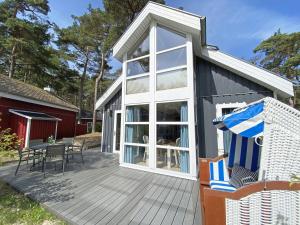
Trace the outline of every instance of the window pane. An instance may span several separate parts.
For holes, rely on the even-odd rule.
[[[186,65],[186,47],[182,48],[166,52],[162,53],[157,55],[157,70],[160,70],[174,67],[184,65]]]
[[[125,142],[130,143],[137,143],[148,144],[149,138],[149,125],[126,125],[125,128]]]
[[[148,122],[149,120],[149,105],[136,105],[134,106],[127,106],[126,109],[126,122]]]
[[[147,31],[147,36],[139,43],[137,47],[136,47],[131,51],[128,53],[128,59],[136,58],[141,56],[149,54],[149,36]]]
[[[164,145],[180,147],[189,147],[188,138],[188,126],[186,125],[157,125],[157,145]]]
[[[133,61],[127,63],[127,76],[132,76],[149,72],[149,57],[147,57],[145,58]]]
[[[148,92],[149,90],[149,76],[144,76],[142,77],[130,79],[126,81],[126,94],[130,94],[139,93]]]
[[[187,122],[188,120],[188,113],[187,102],[171,102],[169,103],[161,103],[157,104],[157,121],[162,122],[170,121],[172,122],[176,121],[181,122]]]
[[[157,74],[157,85],[156,90],[164,90],[178,88],[183,87],[187,87],[187,73],[186,69],[180,69],[178,70],[170,71],[162,73]]]
[[[189,153],[188,151],[184,151],[171,149],[158,148],[157,150],[156,159],[157,157],[156,163],[156,167],[168,170],[176,171],[178,172],[189,173]]]
[[[134,146],[132,146],[126,145],[124,151],[124,162],[128,163],[135,164],[143,166],[148,166],[148,147]]]
[[[162,26],[157,26],[157,51],[159,51],[170,48],[178,46],[185,44],[186,40],[185,36],[184,35],[170,29],[161,27]]]

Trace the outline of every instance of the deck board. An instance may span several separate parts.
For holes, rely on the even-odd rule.
[[[71,224],[107,224],[111,225],[118,224],[127,225],[146,224],[161,225],[165,224],[184,225],[201,225],[201,215],[198,196],[199,187],[198,182],[189,180],[119,167],[117,155],[101,153],[98,149],[85,151],[84,157],[85,163],[81,164],[79,159],[70,160],[70,161],[63,176],[60,170],[55,171],[50,165],[47,171],[45,179],[38,166],[34,171],[30,172],[27,165],[22,165],[17,176],[14,176],[16,165],[9,165],[4,167],[0,167],[0,178],[30,197],[38,201],[58,216],[64,219]]]

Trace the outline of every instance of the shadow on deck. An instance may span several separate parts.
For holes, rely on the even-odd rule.
[[[199,208],[198,193],[199,187],[198,182],[184,179],[119,167],[118,159],[117,155],[101,153],[98,148],[84,152],[84,164],[81,163],[80,158],[71,160],[67,167],[64,175],[59,171],[48,168],[46,178],[43,177],[43,173],[37,167],[36,171],[29,172],[28,167],[25,163],[21,167],[17,176],[14,176],[16,165],[11,165],[0,168],[0,178],[8,183],[15,188],[41,203],[51,211],[71,224],[150,224],[157,225],[161,224],[170,225],[172,224],[197,225],[201,224],[201,220]]]

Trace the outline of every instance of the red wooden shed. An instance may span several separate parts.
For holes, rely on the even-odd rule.
[[[28,148],[30,140],[37,139],[43,139],[45,142],[51,134],[55,138],[70,137],[74,137],[76,133],[76,115],[78,111],[77,107],[60,98],[49,92],[17,80],[11,79],[6,76],[0,75],[0,112],[1,114],[0,129],[12,128],[12,132],[17,134],[23,141],[23,146]]]

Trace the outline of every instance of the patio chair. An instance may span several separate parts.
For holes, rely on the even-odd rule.
[[[67,155],[67,161],[69,158],[69,156],[73,156],[71,157],[74,158],[74,155],[80,155],[81,157],[82,162],[84,165],[83,152],[86,148],[86,141],[84,138],[80,145],[73,145],[69,150],[68,148]]]
[[[63,144],[56,144],[54,145],[50,145],[46,147],[46,152],[44,157],[43,158],[43,168],[44,176],[45,178],[45,174],[46,166],[47,162],[55,162],[55,170],[56,168],[56,162],[62,162],[62,167],[63,173],[64,175],[65,163],[65,145]]]
[[[19,157],[19,161],[15,172],[15,176],[17,175],[19,168],[21,164],[21,162],[25,162],[26,160],[27,166],[29,161],[29,160],[33,160],[34,161],[35,159],[40,160],[42,155],[42,154],[38,153],[40,152],[35,152],[28,148],[23,148],[23,150],[20,146],[18,150]]]

